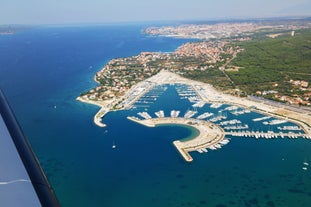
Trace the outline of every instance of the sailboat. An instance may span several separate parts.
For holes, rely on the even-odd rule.
[[[113,142],[112,149],[115,149],[116,147],[116,145],[114,141]]]
[[[303,170],[307,170],[307,166],[309,166],[309,163],[305,160],[303,163],[303,167],[302,168]]]
[[[304,161],[303,164],[305,166],[309,166],[309,163],[306,161]]]

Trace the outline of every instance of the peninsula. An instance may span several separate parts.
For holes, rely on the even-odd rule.
[[[211,26],[191,25],[173,28],[149,28],[144,31],[148,34],[170,36],[175,32],[183,34],[185,38],[194,38],[207,39],[212,38],[207,33],[217,26],[219,32],[225,35],[213,36],[214,39],[187,43],[181,46],[171,53],[143,52],[136,56],[114,59],[109,62],[95,75],[94,80],[98,83],[97,87],[82,94],[76,99],[102,107],[94,117],[94,123],[101,127],[107,126],[102,121],[102,117],[111,110],[130,109],[137,100],[156,86],[166,84],[183,84],[191,86],[203,103],[224,103],[241,107],[263,114],[298,124],[304,132],[303,137],[311,138],[311,107],[301,107],[281,103],[259,98],[252,93],[246,93],[248,90],[238,85],[234,75],[243,69],[236,60],[240,60],[240,54],[247,54],[246,45],[259,35],[263,39],[262,33],[267,39],[276,39],[282,37],[294,39],[295,34],[294,30],[298,30],[298,38],[303,39],[305,33],[309,34],[306,28],[311,27],[309,23],[303,22],[299,24],[289,24],[285,26],[267,25],[251,23],[219,24]],[[192,159],[186,152],[199,149],[192,144],[183,145],[178,142],[173,143],[187,161]],[[169,119],[152,119],[145,121],[141,121],[135,118],[130,119],[145,125],[155,125],[166,121],[187,122],[190,120]],[[303,90],[297,95],[301,100],[311,89],[307,82],[303,80],[291,80],[291,85],[300,84]],[[214,133],[213,139],[209,138],[203,143],[208,143],[216,137],[223,137],[223,133]],[[311,101],[308,97],[303,104],[310,105]],[[212,126],[206,122],[205,126]],[[276,88],[279,83],[274,83]]]

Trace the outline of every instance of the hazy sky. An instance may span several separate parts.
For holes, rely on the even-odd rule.
[[[116,22],[133,21],[147,21],[170,20],[202,20],[250,17],[267,17],[276,16],[311,15],[311,0],[0,0],[0,24],[53,24],[88,23]]]

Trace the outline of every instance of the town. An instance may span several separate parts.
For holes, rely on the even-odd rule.
[[[185,25],[174,27],[147,28],[143,32],[150,35],[161,35],[169,37],[195,38],[199,40],[183,44],[173,52],[168,53],[154,52],[143,52],[135,56],[130,57],[113,59],[106,64],[95,76],[95,80],[99,85],[95,88],[81,94],[81,100],[98,102],[116,100],[124,95],[130,88],[163,70],[173,72],[184,77],[211,84],[216,88],[221,90],[229,94],[240,96],[245,96],[249,95],[258,96],[290,104],[307,106],[311,105],[311,88],[308,80],[282,80],[282,82],[266,81],[264,86],[261,84],[256,85],[251,83],[247,86],[238,82],[241,78],[239,71],[241,67],[235,65],[235,59],[246,49],[239,43],[251,41],[255,34],[262,34],[265,38],[275,39],[285,36],[293,37],[295,34],[295,30],[310,28],[310,24],[303,21],[299,23],[294,21],[286,24],[256,23],[225,23],[210,25]],[[289,89],[285,91],[284,83],[287,84]],[[116,106],[117,102],[113,101],[112,108]],[[259,77],[254,71],[252,76]],[[270,73],[267,69],[265,73]]]
[[[101,101],[116,98],[121,96],[134,85],[158,73],[159,71],[164,70],[170,71],[182,75],[186,76],[188,72],[198,70],[203,71],[217,67],[218,62],[225,62],[227,58],[232,56],[240,51],[240,48],[235,48],[228,46],[230,41],[219,41],[213,42],[210,41],[206,42],[201,42],[187,43],[179,47],[175,52],[171,53],[147,52],[143,52],[136,56],[125,58],[112,59],[105,67],[96,74],[95,79],[100,85],[86,93],[81,95],[86,99]]]
[[[145,33],[150,35],[159,36],[157,35],[168,37],[182,38],[191,39],[199,39],[203,40],[212,39],[219,39],[237,37],[247,37],[252,35],[259,31],[276,31],[293,30],[309,28],[308,22],[300,21],[286,22],[264,21],[262,22],[254,22],[228,23],[206,24],[187,24],[176,26],[150,27],[144,30]]]

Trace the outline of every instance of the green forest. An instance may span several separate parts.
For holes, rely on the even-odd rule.
[[[228,71],[226,72],[233,81],[237,87],[248,93],[254,93],[258,90],[277,90],[285,94],[293,93],[293,89],[289,83],[289,79],[298,80],[302,80],[311,82],[311,29],[296,31],[293,37],[289,31],[280,36],[275,38],[270,38],[263,35],[257,35],[257,37],[251,41],[235,43],[244,49],[230,64],[232,66],[238,66],[240,71]],[[273,86],[277,84],[277,87]]]

